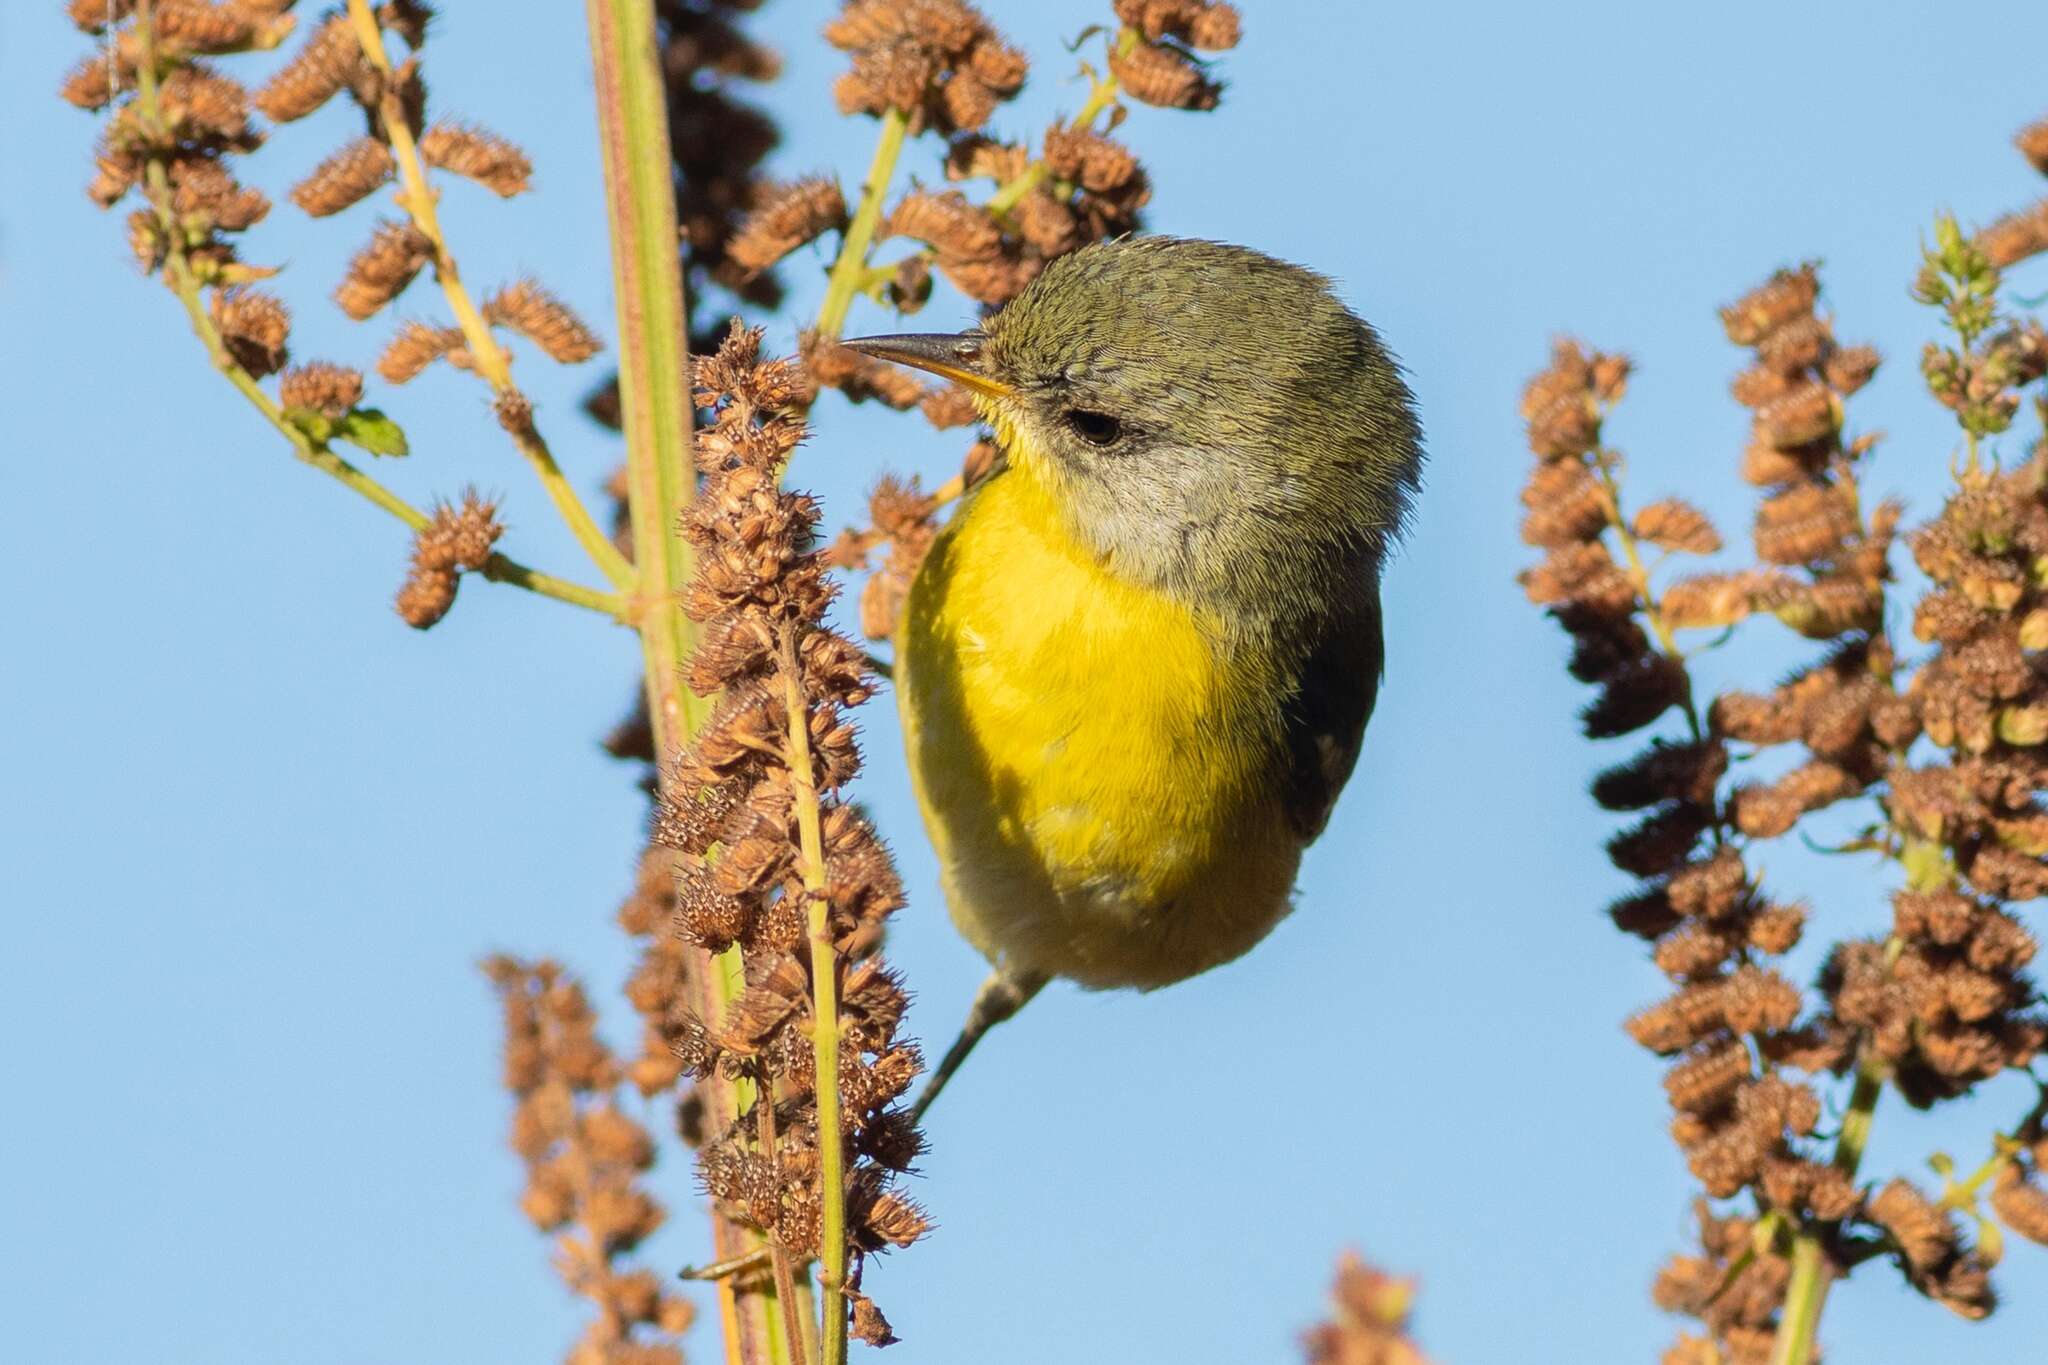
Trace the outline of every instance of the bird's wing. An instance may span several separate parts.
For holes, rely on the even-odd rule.
[[[1338,796],[1356,764],[1366,724],[1373,710],[1383,669],[1383,638],[1380,606],[1376,589],[1355,616],[1338,624],[1307,657],[1298,689],[1283,708],[1287,769],[1283,797],[1290,822],[1305,844],[1313,841],[1324,829]]]

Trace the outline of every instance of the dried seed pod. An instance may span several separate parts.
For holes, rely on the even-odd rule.
[[[1633,519],[1633,531],[1638,538],[1667,550],[1703,555],[1717,553],[1722,544],[1719,534],[1705,514],[1696,507],[1682,499],[1670,498],[1643,507]]]
[[[1762,285],[1721,310],[1721,317],[1729,340],[1737,345],[1754,346],[1778,328],[1811,312],[1817,300],[1819,287],[1816,267],[1809,263],[1794,269],[1781,269]]]
[[[434,125],[419,137],[419,152],[428,163],[479,183],[502,197],[510,198],[530,188],[532,168],[529,158],[518,146],[492,132],[472,125],[443,121]]]
[[[332,420],[337,420],[359,404],[363,393],[363,378],[359,371],[326,362],[312,362],[285,370],[280,381],[280,405],[287,409],[302,409],[320,413]]]
[[[432,257],[432,243],[410,222],[381,221],[370,242],[353,256],[347,276],[333,295],[335,302],[353,319],[362,322],[390,302],[407,287]]]
[[[847,221],[846,205],[837,181],[827,177],[814,177],[767,189],[726,246],[727,256],[750,275],[765,271],[794,251],[830,231],[843,230]]]
[[[2003,269],[2048,249],[2048,200],[2043,200],[2027,208],[2010,213],[1981,228],[1975,235],[1975,243],[1993,267]]]
[[[389,150],[382,142],[369,138],[358,138],[330,156],[290,192],[293,202],[311,216],[321,217],[340,212],[367,197],[394,177],[396,164]]]
[[[446,357],[453,361],[457,355],[466,355],[464,335],[458,327],[434,328],[418,322],[406,322],[386,346],[377,363],[378,372],[390,384],[404,384],[415,378],[436,360]]]
[[[586,361],[602,349],[603,343],[573,312],[535,281],[528,278],[501,289],[484,301],[481,311],[487,323],[508,327],[529,339],[557,363],[570,364]]]
[[[214,293],[211,311],[214,323],[232,357],[250,374],[260,378],[281,370],[288,360],[289,313],[282,301],[271,295],[251,289],[223,289]]]
[[[326,18],[308,37],[290,62],[273,75],[255,97],[256,106],[267,116],[281,124],[308,116],[356,79],[364,60],[346,15],[335,13]]]
[[[1221,85],[1208,77],[1201,66],[1184,52],[1167,45],[1140,42],[1126,51],[1111,51],[1107,65],[1124,92],[1140,102],[1161,107],[1200,110],[1215,109],[1221,94]]]

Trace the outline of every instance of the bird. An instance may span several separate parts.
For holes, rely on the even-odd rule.
[[[1400,363],[1322,275],[1239,245],[1166,236],[1130,236],[1055,257],[1015,298],[964,333],[867,336],[842,343],[858,353],[950,378],[969,392],[1001,455],[937,535],[911,583],[894,638],[893,673],[911,777],[954,924],[993,966],[958,1037],[913,1108],[920,1117],[980,1038],[1058,977],[1097,989],[1166,987],[1241,956],[1290,911],[1298,865],[1353,771],[1380,686],[1384,657],[1380,577],[1420,489],[1423,434]]]

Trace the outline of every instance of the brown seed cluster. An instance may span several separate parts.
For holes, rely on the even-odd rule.
[[[660,811],[656,840],[680,861],[676,922],[685,939],[713,952],[739,946],[747,987],[718,1020],[695,1019],[679,1006],[665,1025],[669,1042],[687,1071],[751,1077],[762,1090],[765,1105],[711,1138],[700,1154],[700,1174],[711,1196],[799,1259],[819,1252],[818,1114],[809,1019],[817,992],[806,951],[810,902],[803,876],[797,783],[818,793],[827,921],[839,962],[842,1115],[849,1151],[847,1224],[856,1255],[909,1244],[928,1230],[925,1216],[893,1186],[923,1145],[899,1102],[922,1067],[915,1045],[896,1037],[907,1002],[899,982],[875,955],[886,917],[902,904],[901,885],[870,823],[837,794],[860,768],[849,710],[872,690],[859,646],[819,624],[833,592],[812,541],[819,512],[809,497],[779,488],[778,472],[804,433],[796,409],[810,388],[800,363],[760,358],[760,333],[735,325],[718,352],[696,364],[697,400],[710,419],[696,442],[703,487],[683,526],[698,561],[684,607],[704,630],[687,679],[694,690],[721,700],[668,785],[682,795]],[[799,774],[791,765],[792,695],[800,701],[813,770]],[[862,1318],[872,1332],[886,1335],[886,1324],[873,1312]]]
[[[1770,1358],[1777,1316],[1788,1278],[1786,1262],[1777,1256],[1749,1256],[1756,1220],[1742,1217],[1717,1218],[1704,1199],[1694,1205],[1701,1254],[1674,1256],[1659,1272],[1652,1291],[1653,1302],[1666,1311],[1698,1318],[1707,1330],[1703,1336],[1683,1332],[1662,1358],[1663,1365],[1761,1365]]]
[[[360,403],[363,393],[363,376],[356,370],[326,362],[316,361],[286,370],[281,377],[279,399],[281,406],[288,410],[298,409],[317,413],[331,420],[338,420]]]
[[[2005,1227],[2038,1244],[2048,1246],[2048,1189],[2042,1185],[2044,1167],[2048,1167],[2048,1138],[2043,1135],[2040,1104],[2010,1142],[2005,1162],[1997,1173],[1989,1201],[1996,1216]]]
[[[1195,51],[1222,51],[1236,46],[1241,35],[1241,21],[1234,7],[1219,0],[1115,0],[1115,13],[1137,41],[1113,45],[1109,63],[1111,73],[1130,96],[1146,104],[1180,109],[1213,109],[1221,95],[1221,85],[1210,77]]]
[[[412,222],[387,220],[380,223],[370,241],[352,257],[346,276],[333,294],[334,300],[351,319],[362,321],[374,315],[405,290],[434,255],[431,241]]]
[[[758,275],[804,245],[846,226],[847,212],[844,197],[835,179],[811,176],[785,185],[761,186],[759,199],[726,247],[729,259],[750,275]]]
[[[529,340],[552,359],[561,364],[582,363],[601,351],[603,343],[577,315],[534,280],[527,279],[507,286],[487,298],[480,309],[485,320],[493,325],[508,328]]]
[[[1673,1136],[1708,1195],[1722,1200],[1746,1193],[1789,1218],[1839,1227],[1859,1213],[1863,1193],[1811,1143],[1823,1111],[1817,1091],[1793,1074],[1844,1068],[1855,1050],[1856,1026],[1829,1013],[1809,1020],[1807,997],[1769,962],[1799,942],[1807,912],[1767,896],[1748,866],[1745,844],[1786,834],[1808,813],[1868,791],[1918,731],[1914,706],[1892,690],[1893,653],[1880,628],[1895,507],[1861,508],[1853,468],[1869,444],[1841,438],[1842,400],[1875,370],[1875,353],[1838,346],[1817,311],[1818,277],[1808,268],[1782,272],[1722,311],[1725,330],[1755,357],[1733,388],[1755,417],[1743,474],[1765,491],[1753,528],[1755,567],[1678,576],[1654,591],[1642,547],[1688,556],[1717,553],[1723,540],[1703,512],[1683,499],[1665,499],[1624,515],[1617,456],[1602,443],[1603,415],[1624,392],[1628,362],[1563,343],[1525,392],[1522,409],[1536,463],[1524,492],[1523,538],[1546,554],[1521,580],[1531,599],[1550,608],[1573,638],[1572,673],[1602,690],[1582,719],[1591,738],[1637,732],[1679,707],[1688,721],[1682,737],[1662,737],[1594,779],[1592,796],[1607,809],[1640,813],[1607,843],[1609,860],[1641,883],[1609,910],[1618,927],[1646,941],[1672,992],[1626,1021],[1633,1039],[1672,1061],[1664,1080]],[[1783,1260],[1761,1257],[1719,1293],[1749,1227],[1702,1212],[1702,1255],[1677,1258],[1657,1283],[1659,1304],[1701,1318],[1707,1335],[1682,1338],[1669,1359],[1765,1361],[1786,1279]],[[1829,646],[1824,657],[1767,696],[1733,692],[1715,699],[1702,722],[1673,632],[1731,626],[1762,612]],[[1806,752],[1776,779],[1728,786],[1732,745],[1751,752],[1792,742]]]
[[[149,202],[128,217],[129,236],[137,261],[150,274],[165,268],[174,242],[188,269],[203,286],[242,284],[265,273],[240,265],[232,237],[264,219],[270,206],[266,195],[240,184],[231,170],[233,159],[257,149],[264,137],[252,121],[248,91],[198,58],[274,41],[282,5],[211,6],[183,4],[156,6],[153,45],[159,79],[154,110],[147,113],[138,95],[136,73],[144,45],[130,6],[117,9],[112,32],[107,32],[105,13],[72,15],[82,29],[105,34],[106,50],[85,58],[66,80],[60,94],[80,109],[109,111],[95,154],[95,175],[86,192],[100,206],[108,209],[139,188]],[[146,184],[150,164],[161,166],[166,184],[162,192]]]
[[[837,569],[867,568],[870,555],[881,545],[888,546],[885,563],[864,583],[859,605],[859,620],[863,634],[872,640],[892,637],[911,583],[938,530],[936,518],[939,503],[921,490],[915,477],[907,482],[890,475],[882,477],[869,497],[869,527],[845,530],[826,552],[827,562]]]
[[[1887,1254],[1915,1288],[1967,1318],[1991,1312],[1990,1261],[1961,1234],[1981,1187],[1998,1217],[2024,1236],[2048,1235],[2048,1198],[2038,1184],[2041,1107],[1971,1180],[1933,1199],[1902,1179],[1871,1188],[1855,1180],[1862,1138],[1825,1150],[1819,1084],[1855,1071],[1859,1106],[1882,1085],[1918,1107],[1953,1098],[2004,1072],[2026,1069],[2048,1044],[2048,1015],[2026,970],[2037,948],[2015,905],[2048,895],[2048,596],[2048,445],[2004,470],[1981,458],[1979,440],[2009,429],[2029,387],[2048,377],[2048,332],[2000,315],[2000,265],[2048,243],[2019,247],[2031,210],[1972,238],[1941,220],[1913,292],[1943,313],[1954,342],[1927,348],[1920,368],[1931,395],[1954,413],[1966,443],[1953,495],[1908,541],[1929,586],[1911,610],[1912,635],[1928,650],[1908,666],[1884,631],[1899,506],[1866,500],[1861,465],[1875,441],[1844,436],[1845,403],[1878,368],[1874,350],[1836,343],[1813,266],[1782,270],[1721,312],[1728,339],[1752,353],[1731,391],[1752,417],[1740,474],[1761,492],[1750,534],[1756,564],[1677,578],[1655,592],[1642,545],[1682,554],[1716,553],[1721,537],[1691,504],[1672,499],[1623,515],[1616,458],[1602,444],[1601,425],[1627,367],[1565,344],[1525,394],[1523,413],[1538,462],[1525,491],[1523,537],[1547,556],[1522,577],[1532,599],[1551,607],[1573,637],[1572,672],[1604,689],[1586,717],[1589,735],[1623,734],[1682,707],[1689,725],[1596,778],[1592,795],[1608,808],[1648,812],[1609,842],[1610,860],[1644,882],[1611,910],[1617,926],[1644,939],[1675,990],[1627,1021],[1634,1039],[1674,1061],[1665,1078],[1674,1135],[1709,1197],[1753,1200],[1753,1215],[1700,1210],[1701,1254],[1676,1257],[1657,1280],[1657,1303],[1701,1320],[1664,1358],[1685,1363],[1767,1361],[1788,1281],[1787,1238],[1818,1244],[1833,1276]],[[1809,996],[1769,965],[1800,939],[1807,912],[1765,896],[1750,869],[1753,844],[1791,834],[1815,810],[1872,797],[1875,816],[1857,842],[1896,861],[1901,879],[1887,936],[1835,942]],[[1700,718],[1674,633],[1767,615],[1823,647],[1819,657],[1766,691],[1723,691]],[[2018,139],[2031,160],[2048,145],[2040,124]]]
[[[664,1209],[644,1188],[643,1177],[657,1155],[651,1134],[619,1104],[620,1067],[596,1031],[596,1019],[581,986],[551,961],[528,962],[501,956],[485,961],[484,970],[496,987],[504,1015],[504,1083],[516,1100],[509,1142],[528,1170],[520,1208],[540,1231],[556,1235],[556,1267],[572,1292],[589,1299],[598,1311],[567,1358],[569,1365],[682,1365],[678,1340],[694,1316],[687,1300],[665,1292],[655,1272],[631,1267],[632,1252],[663,1222]]]
[[[532,168],[529,158],[519,147],[498,135],[473,125],[444,121],[426,130],[419,138],[419,151],[427,163],[467,178],[508,199],[530,188]]]
[[[403,621],[419,630],[438,624],[454,603],[461,572],[483,570],[504,527],[496,520],[495,504],[466,489],[459,505],[438,504],[428,525],[415,533],[408,573],[394,604]]]
[[[400,385],[410,382],[437,360],[444,359],[461,369],[471,369],[475,365],[462,331],[455,327],[434,327],[414,321],[403,323],[377,361],[378,373],[389,383]]]
[[[851,57],[851,69],[839,78],[833,91],[841,112],[879,115],[893,108],[909,117],[912,131],[973,132],[986,124],[1000,102],[1018,93],[1029,70],[1023,53],[1004,42],[982,14],[961,0],[848,0],[841,12],[825,29],[826,40]]]
[[[1408,1336],[1408,1321],[1414,1294],[1413,1282],[1387,1275],[1349,1251],[1340,1259],[1332,1291],[1333,1317],[1303,1335],[1303,1354],[1307,1365],[1428,1365],[1427,1360]]]
[[[359,202],[393,179],[396,171],[396,163],[388,147],[376,139],[364,137],[345,145],[322,162],[290,192],[292,201],[311,217],[324,217],[338,213]]]
[[[1909,1181],[1896,1178],[1868,1199],[1868,1219],[1884,1232],[1910,1285],[1964,1318],[1981,1319],[1995,1308],[1995,1297],[1990,1281],[1990,1263],[1968,1244],[1953,1212],[1927,1197]]]
[[[289,311],[279,297],[243,286],[216,290],[210,311],[216,328],[235,362],[255,377],[268,376],[283,368],[288,359]]]

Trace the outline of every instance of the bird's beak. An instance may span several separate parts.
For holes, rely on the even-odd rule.
[[[904,334],[858,338],[841,342],[845,347],[881,360],[922,370],[950,379],[974,392],[990,398],[1008,398],[1015,390],[989,373],[986,361],[986,339],[978,330],[958,334]]]

